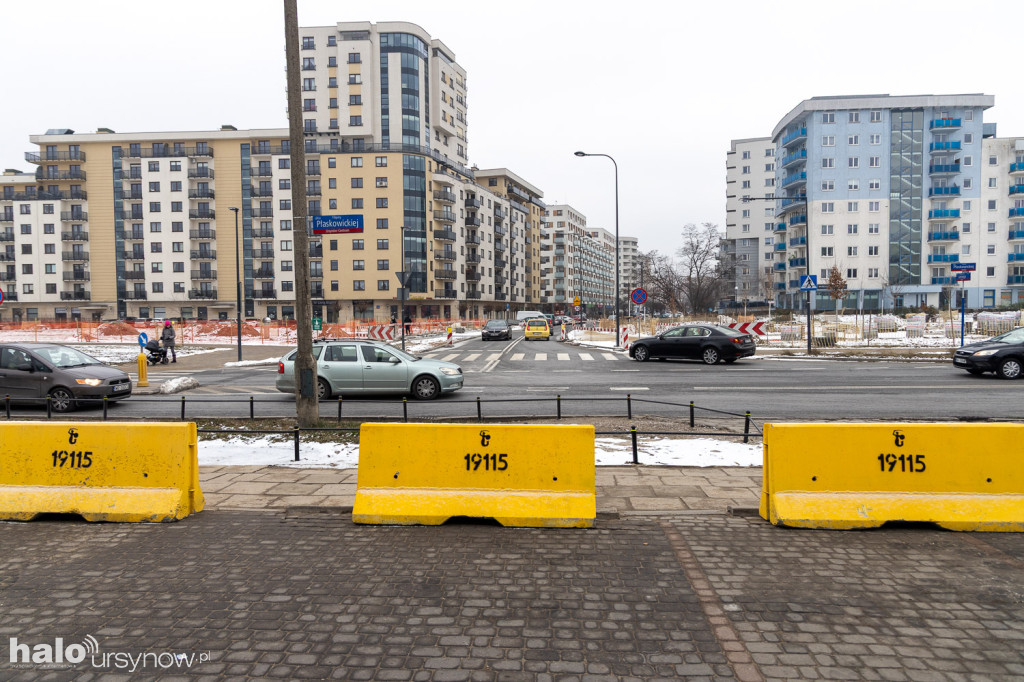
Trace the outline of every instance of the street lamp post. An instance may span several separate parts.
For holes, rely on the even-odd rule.
[[[598,153],[588,153],[581,151],[577,151],[573,154],[578,157],[597,156],[602,156],[610,159],[613,163],[615,176],[615,289],[614,293],[615,305],[615,348],[619,348],[620,340],[619,298],[620,294],[619,267],[620,250],[619,239],[619,203],[618,180],[618,171],[617,164],[614,158],[608,154]]]
[[[237,358],[240,363],[242,359],[242,334],[241,330],[242,300],[242,285],[240,271],[239,225],[238,221],[239,207],[228,207],[234,213],[235,235],[236,267],[236,302],[237,336]]]
[[[806,236],[805,241],[806,262],[808,277],[811,272],[810,227],[810,217],[808,197],[805,190],[804,194],[793,197],[782,197],[774,195],[765,195],[762,197],[745,197],[741,200],[745,203],[758,200],[771,201],[789,199],[801,201],[804,205],[805,225]],[[809,355],[813,354],[812,347],[812,324],[811,293],[809,289],[806,291],[807,325],[807,351]]]
[[[405,239],[404,234],[406,227],[400,225],[401,241],[401,250],[402,270],[399,278],[400,280],[400,305],[401,327],[402,331],[401,338],[401,347],[404,352],[406,349],[406,341],[405,337],[406,321],[406,307],[405,303],[407,295],[407,283],[409,279],[409,274],[406,270],[405,247]]]

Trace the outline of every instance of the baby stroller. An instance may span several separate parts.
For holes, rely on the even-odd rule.
[[[167,351],[166,349],[162,348],[160,342],[154,339],[148,341],[145,347],[147,355],[147,362],[152,365],[159,364],[168,364]]]

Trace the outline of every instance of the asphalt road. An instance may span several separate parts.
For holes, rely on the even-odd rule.
[[[460,363],[466,375],[465,389],[428,403],[409,399],[404,408],[410,417],[476,417],[478,396],[484,417],[557,416],[556,396],[561,396],[561,415],[566,419],[599,416],[627,416],[626,395],[631,396],[633,415],[686,416],[692,400],[700,418],[717,414],[703,409],[743,414],[748,409],[756,421],[841,419],[846,420],[910,419],[915,420],[1023,419],[1024,381],[1004,381],[989,375],[975,378],[945,362],[864,361],[760,356],[730,365],[706,366],[697,362],[673,361],[639,363],[610,350],[572,346],[554,341],[527,342],[517,335],[511,342],[474,340],[424,355]],[[186,416],[249,416],[249,396],[254,396],[254,416],[285,417],[294,415],[293,397],[275,391],[276,366],[258,366],[179,373],[195,377],[202,387],[181,394],[135,397],[111,409],[111,417],[179,417],[184,395]],[[404,411],[399,396],[343,399],[343,415],[355,418],[401,417]],[[337,416],[337,400],[320,406],[325,417]],[[14,408],[13,416],[38,414],[39,408]],[[80,417],[98,416],[98,410],[85,410]],[[167,378],[175,373],[162,370],[161,376]]]

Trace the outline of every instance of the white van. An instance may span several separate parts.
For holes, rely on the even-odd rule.
[[[524,310],[522,311],[518,311],[516,315],[516,323],[521,323],[528,319],[539,318],[546,319],[544,314],[539,311]]]

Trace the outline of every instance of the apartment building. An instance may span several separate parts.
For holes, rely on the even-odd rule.
[[[334,216],[360,228],[310,228],[310,273],[314,315],[330,322],[357,319],[386,321],[399,314],[398,272],[411,272],[407,310],[414,317],[476,317],[535,307],[539,301],[539,242],[543,192],[508,170],[478,171],[466,168],[466,77],[448,48],[412,23],[352,23],[301,29],[305,171],[309,216]],[[291,318],[294,314],[294,266],[290,144],[287,129],[238,130],[226,125],[219,130],[194,132],[119,133],[106,129],[83,135],[64,128],[29,138],[39,149],[25,155],[37,173],[9,172],[0,177],[0,287],[14,304],[0,311],[16,319],[162,317],[227,319],[235,317],[236,281],[243,281],[243,314],[247,317]]]
[[[874,95],[811,98],[799,104],[777,124],[770,139],[776,159],[774,240],[769,254],[760,243],[761,257],[771,262],[777,304],[791,308],[803,307],[804,294],[799,291],[800,275],[816,274],[820,287],[811,304],[818,309],[831,309],[835,304],[823,288],[831,269],[837,266],[847,282],[848,296],[839,304],[850,309],[957,305],[963,295],[969,307],[982,308],[1017,304],[1022,300],[1024,280],[1024,139],[996,137],[996,124],[983,121],[984,112],[995,104],[992,96],[982,94],[904,96]],[[731,150],[728,173],[729,230],[723,256],[742,264],[744,232],[733,228],[732,216],[739,208]],[[734,141],[732,150],[742,155],[744,145],[763,145],[763,139]]]
[[[581,309],[590,315],[606,315],[613,309],[615,241],[614,235],[603,229],[587,228],[585,216],[568,204],[548,205],[543,215],[540,253],[542,285],[541,303],[547,304],[544,309],[557,313],[573,312],[573,302],[578,297],[581,302]]]
[[[729,274],[729,283],[721,298],[737,303],[765,300],[765,280],[772,280],[773,254],[775,248],[775,202],[763,198],[774,196],[776,179],[775,146],[769,137],[732,140],[726,161],[726,212],[725,235],[721,248],[722,265]]]
[[[619,297],[621,301],[627,301],[632,290],[641,286],[640,265],[638,238],[629,236],[620,236],[618,241],[619,263]]]

